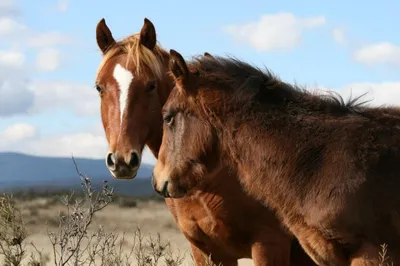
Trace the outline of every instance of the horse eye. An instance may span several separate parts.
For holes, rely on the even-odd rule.
[[[156,87],[156,81],[153,81],[149,83],[147,87],[147,91],[149,92],[155,89]]]
[[[102,87],[98,86],[100,85],[95,85],[96,90],[100,93],[104,92],[103,91]]]
[[[173,123],[173,119],[174,117],[170,114],[166,114],[163,119],[165,124],[169,126]]]

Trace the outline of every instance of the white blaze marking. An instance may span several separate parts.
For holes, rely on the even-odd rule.
[[[118,84],[120,92],[119,100],[120,102],[120,122],[122,125],[122,118],[126,108],[129,88],[132,81],[134,77],[132,73],[123,67],[119,64],[117,64],[114,69],[113,75]]]

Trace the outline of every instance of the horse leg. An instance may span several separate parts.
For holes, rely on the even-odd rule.
[[[191,244],[191,248],[194,261],[196,266],[237,266],[238,264],[237,259],[226,256],[220,257],[219,255],[218,257],[212,254],[208,254],[193,244]]]
[[[293,229],[293,233],[297,238],[300,244],[313,261],[318,265],[329,266],[348,266],[349,264],[344,255],[338,248],[333,241],[327,239],[318,231],[312,228],[305,226],[299,226]]]
[[[317,265],[308,255],[301,246],[298,240],[297,239],[293,239],[292,241],[291,250],[291,260],[290,265],[293,266],[317,266]]]
[[[257,242],[252,245],[251,249],[251,253],[254,265],[255,266],[273,266],[277,265],[282,266],[290,266],[290,242],[284,244],[274,243],[270,243],[266,244],[261,242]]]
[[[192,255],[196,266],[205,266],[207,265],[208,255],[201,250],[193,244],[191,244]]]

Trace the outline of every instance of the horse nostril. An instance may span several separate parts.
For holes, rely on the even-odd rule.
[[[165,181],[162,188],[161,192],[161,196],[162,194],[165,198],[169,198],[170,196],[168,190],[168,183],[170,182],[166,181]]]
[[[131,155],[131,160],[130,158],[129,165],[133,168],[137,168],[139,166],[140,162],[140,158],[138,153],[137,152],[133,152]]]
[[[108,168],[112,170],[115,170],[115,157],[113,153],[109,153],[107,156],[106,163]]]

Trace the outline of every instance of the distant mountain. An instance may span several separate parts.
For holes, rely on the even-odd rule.
[[[15,190],[39,190],[80,189],[81,180],[76,171],[72,158],[35,156],[11,152],[0,152],[0,190],[4,191]],[[142,164],[139,170],[137,177],[133,180],[117,180],[113,178],[106,167],[104,159],[94,159],[74,158],[81,173],[91,178],[93,184],[97,186],[101,185],[104,180],[107,180],[109,184],[117,189],[119,193],[127,195],[144,196],[153,195],[154,193],[151,183],[151,176],[154,165]]]

